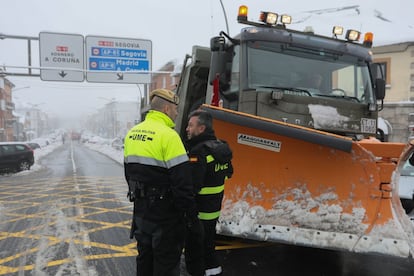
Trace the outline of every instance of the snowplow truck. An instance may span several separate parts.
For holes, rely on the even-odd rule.
[[[189,113],[199,107],[213,114],[216,136],[230,144],[233,152],[234,176],[226,181],[221,213],[217,228],[218,234],[255,240],[278,242],[310,247],[389,255],[412,258],[414,251],[414,237],[413,224],[405,213],[398,197],[399,166],[414,153],[414,140],[406,144],[383,142],[376,139],[378,111],[382,108],[385,91],[385,82],[379,65],[374,63],[371,54],[373,33],[366,34],[363,43],[359,42],[360,32],[353,30],[344,31],[342,27],[334,27],[332,36],[324,36],[305,31],[287,29],[292,17],[263,11],[258,22],[248,21],[247,6],[240,6],[237,22],[247,25],[234,38],[222,31],[219,36],[211,38],[210,47],[193,46],[191,55],[186,56],[176,92],[180,98],[176,129],[184,138]]]

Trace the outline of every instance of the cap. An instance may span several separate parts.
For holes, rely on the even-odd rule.
[[[160,97],[161,98],[177,105],[179,104],[179,98],[175,93],[170,90],[164,89],[155,89],[157,90],[153,90],[150,94],[150,102],[156,96]]]

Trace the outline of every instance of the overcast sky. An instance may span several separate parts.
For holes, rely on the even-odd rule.
[[[208,46],[211,37],[227,29],[224,14],[219,0],[178,0],[174,1],[158,0],[139,1],[135,0],[77,0],[65,1],[43,0],[14,0],[1,2],[0,33],[8,35],[31,36],[38,37],[40,32],[49,32],[137,39],[152,40],[152,70],[156,71],[167,62],[172,61],[181,64],[186,53],[191,53],[192,44]],[[236,22],[238,6],[245,3],[249,8],[249,19],[256,21],[260,11],[270,11],[292,14],[294,23],[289,28],[302,30],[307,26],[312,26],[316,33],[329,35],[333,25],[342,25],[347,29],[353,28],[365,32],[370,31],[374,32],[374,46],[409,41],[414,41],[413,0],[396,0],[392,1],[378,0],[315,0],[311,1],[305,0],[273,1],[269,0],[222,0],[227,16],[230,35],[235,35],[243,26]],[[37,77],[8,77],[15,85],[15,96],[17,101],[22,101],[34,105],[55,116],[75,117],[81,114],[91,114],[114,98],[118,101],[137,100],[139,96],[138,86],[134,84],[114,84],[59,82],[42,81]],[[0,41],[0,65],[15,66],[27,66],[27,49],[25,41],[6,39]],[[32,46],[32,66],[39,66],[39,47],[36,41]],[[19,69],[6,69],[15,72]]]

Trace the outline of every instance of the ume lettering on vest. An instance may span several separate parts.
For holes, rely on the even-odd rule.
[[[143,134],[133,134],[131,137],[131,139],[136,140],[146,141],[147,139],[147,135]]]
[[[224,163],[226,164],[216,164],[215,167],[215,172],[222,170],[224,170],[228,169],[228,163]]]

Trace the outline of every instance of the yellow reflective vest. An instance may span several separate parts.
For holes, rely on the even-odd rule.
[[[187,212],[191,209],[195,209],[190,170],[187,153],[182,141],[177,132],[173,129],[174,123],[166,114],[151,109],[146,116],[145,120],[132,128],[125,137],[124,144],[124,168],[127,181],[132,179],[137,181],[141,184],[148,190],[154,188],[154,190],[168,190],[170,198],[158,207],[151,210],[139,203],[135,203],[135,210],[138,214],[152,220],[160,220],[176,216],[178,212]],[[170,201],[173,206],[168,206]]]

